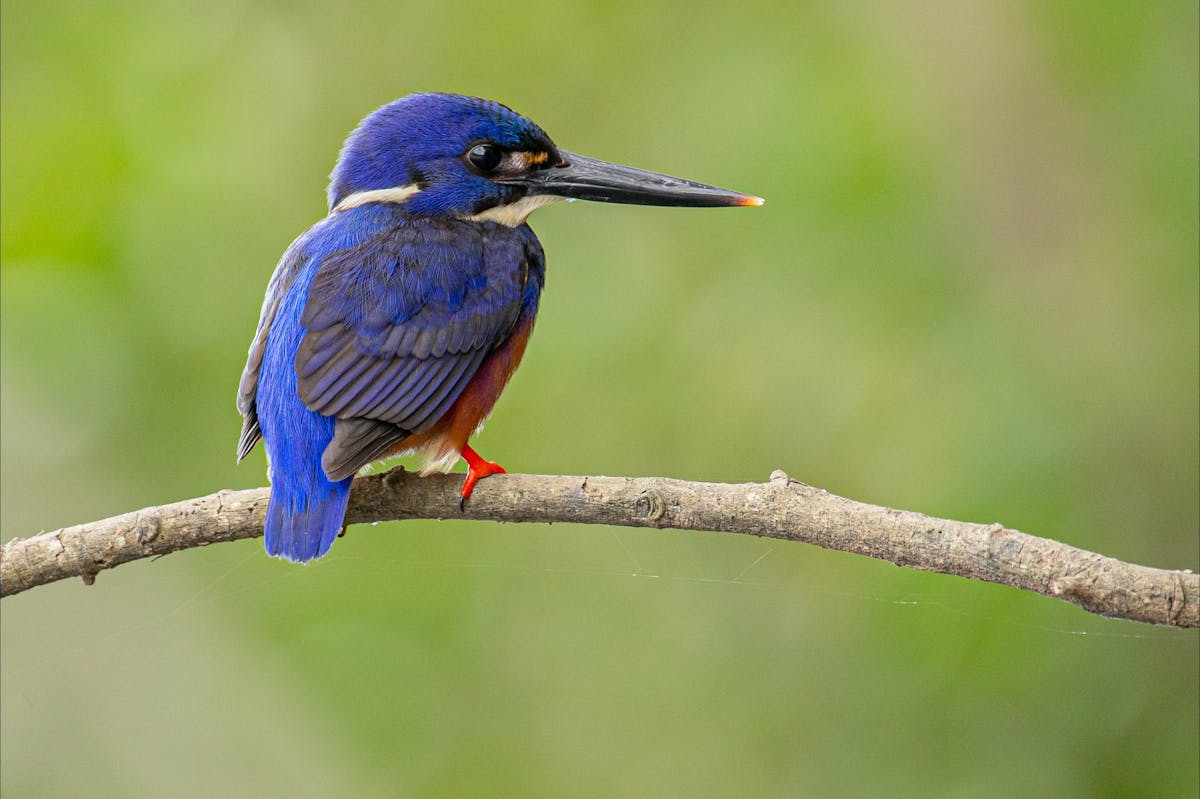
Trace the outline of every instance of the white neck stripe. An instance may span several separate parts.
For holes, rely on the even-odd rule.
[[[341,211],[360,206],[364,204],[376,202],[391,203],[402,203],[420,192],[421,188],[415,184],[409,184],[403,186],[386,188],[353,193],[344,198],[334,207],[333,211]]]

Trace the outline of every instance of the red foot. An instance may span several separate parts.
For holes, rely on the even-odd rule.
[[[465,505],[479,479],[495,474],[502,474],[506,473],[505,469],[497,463],[486,461],[468,445],[463,448],[461,455],[468,465],[468,472],[460,491],[460,512],[464,509]]]

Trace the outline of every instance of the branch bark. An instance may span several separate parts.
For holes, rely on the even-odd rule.
[[[689,482],[665,478],[634,478],[498,475],[479,483],[462,518],[511,522],[564,522],[727,532],[790,540],[882,559],[903,566],[993,582],[1058,598],[1100,615],[1162,625],[1200,628],[1200,574],[1131,564],[1003,527],[949,520],[852,501],[793,480],[778,470],[767,483],[725,484]],[[269,490],[226,491],[7,542],[0,553],[0,597],[69,577],[81,577],[90,585],[98,572],[137,559],[261,535]],[[400,469],[355,480],[346,523],[457,517],[460,475],[422,477]]]

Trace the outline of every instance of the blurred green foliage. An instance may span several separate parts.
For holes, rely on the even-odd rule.
[[[515,471],[763,481],[773,468],[857,499],[1018,527],[1142,564],[1198,566],[1198,310],[1197,7],[1195,2],[643,3],[404,3],[78,2],[3,0],[2,35],[2,526],[5,539],[264,479],[261,453],[236,467],[234,390],[269,271],[289,240],[322,215],[324,181],[342,138],[367,111],[410,90],[453,90],[496,98],[533,117],[567,148],[764,195],[763,209],[712,212],[577,205],[541,211],[532,221],[548,251],[548,290],[530,353],[477,446]],[[1189,796],[1198,786],[1198,636],[1100,619],[1049,599],[811,548],[730,536],[647,531],[425,522],[353,528],[326,560],[303,569],[266,559],[257,540],[184,553],[4,600],[0,787],[6,797],[409,796]]]

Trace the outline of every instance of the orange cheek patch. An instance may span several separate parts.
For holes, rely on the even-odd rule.
[[[544,151],[537,152],[523,152],[522,155],[525,162],[528,166],[539,166],[545,164],[549,158],[549,153]]]

